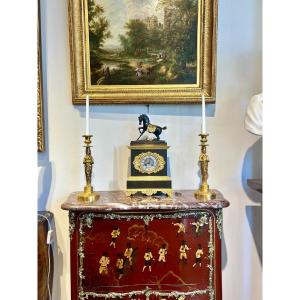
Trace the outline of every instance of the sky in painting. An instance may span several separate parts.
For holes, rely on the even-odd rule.
[[[156,15],[158,18],[159,22],[163,23],[163,12],[157,8],[158,0],[95,0],[96,3],[103,6],[105,13],[104,13],[110,24],[110,31],[112,35],[112,38],[106,40],[104,44],[104,48],[118,47],[120,46],[119,37],[120,34],[125,34],[126,29],[124,27],[127,21],[131,19],[142,19]]]

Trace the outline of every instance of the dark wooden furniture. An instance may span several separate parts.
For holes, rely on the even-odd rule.
[[[48,219],[51,225],[53,218],[53,213],[46,211],[39,211],[38,214],[38,274],[38,300],[50,300],[49,291],[52,292],[53,270],[54,272],[53,265],[53,251],[51,245],[47,245],[47,235],[49,228]]]
[[[67,201],[61,207],[69,212],[69,227],[71,243],[71,300],[96,299],[173,299],[222,300],[221,270],[222,209],[230,205],[217,190],[217,199],[206,202],[201,202],[195,199],[192,191],[175,191],[172,198],[161,198],[152,196],[136,197],[126,197],[124,192],[101,192],[100,200],[93,203],[78,203],[77,198],[77,193],[72,193]]]

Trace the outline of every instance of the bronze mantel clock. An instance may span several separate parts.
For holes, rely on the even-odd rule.
[[[127,187],[126,194],[129,196],[139,192],[148,196],[153,195],[159,192],[172,196],[172,186],[171,179],[168,175],[168,169],[167,150],[169,147],[165,141],[155,140],[151,141],[145,140],[147,141],[131,141],[129,148],[131,152],[130,165],[130,175],[127,180]]]
[[[165,141],[161,141],[160,138],[162,131],[167,129],[167,126],[162,127],[157,125],[151,124],[148,115],[143,114],[138,117],[140,127],[138,127],[140,135],[136,141],[131,141],[129,148],[131,152],[130,174],[127,181],[126,195],[128,196],[140,193],[150,196],[159,193],[163,193],[169,196],[172,196],[172,188],[171,179],[168,175],[168,169],[167,150],[169,147]],[[139,140],[146,132],[153,134],[156,138],[152,140]]]

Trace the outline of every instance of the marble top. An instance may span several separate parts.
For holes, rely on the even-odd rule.
[[[218,190],[213,190],[216,194],[216,199],[207,201],[199,200],[194,197],[194,190],[175,190],[172,197],[160,196],[126,196],[125,191],[100,191],[100,199],[92,203],[78,201],[77,196],[80,192],[75,192],[71,193],[67,201],[62,204],[61,208],[65,210],[80,211],[98,211],[102,212],[117,211],[129,211],[152,210],[167,210],[190,209],[213,208],[215,209],[228,207],[230,203],[224,199],[222,194]]]

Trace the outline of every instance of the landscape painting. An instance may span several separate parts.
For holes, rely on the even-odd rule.
[[[199,5],[198,0],[87,0],[86,5],[88,38],[89,72],[91,86],[118,85],[186,85],[197,84],[199,52],[199,31]]]

